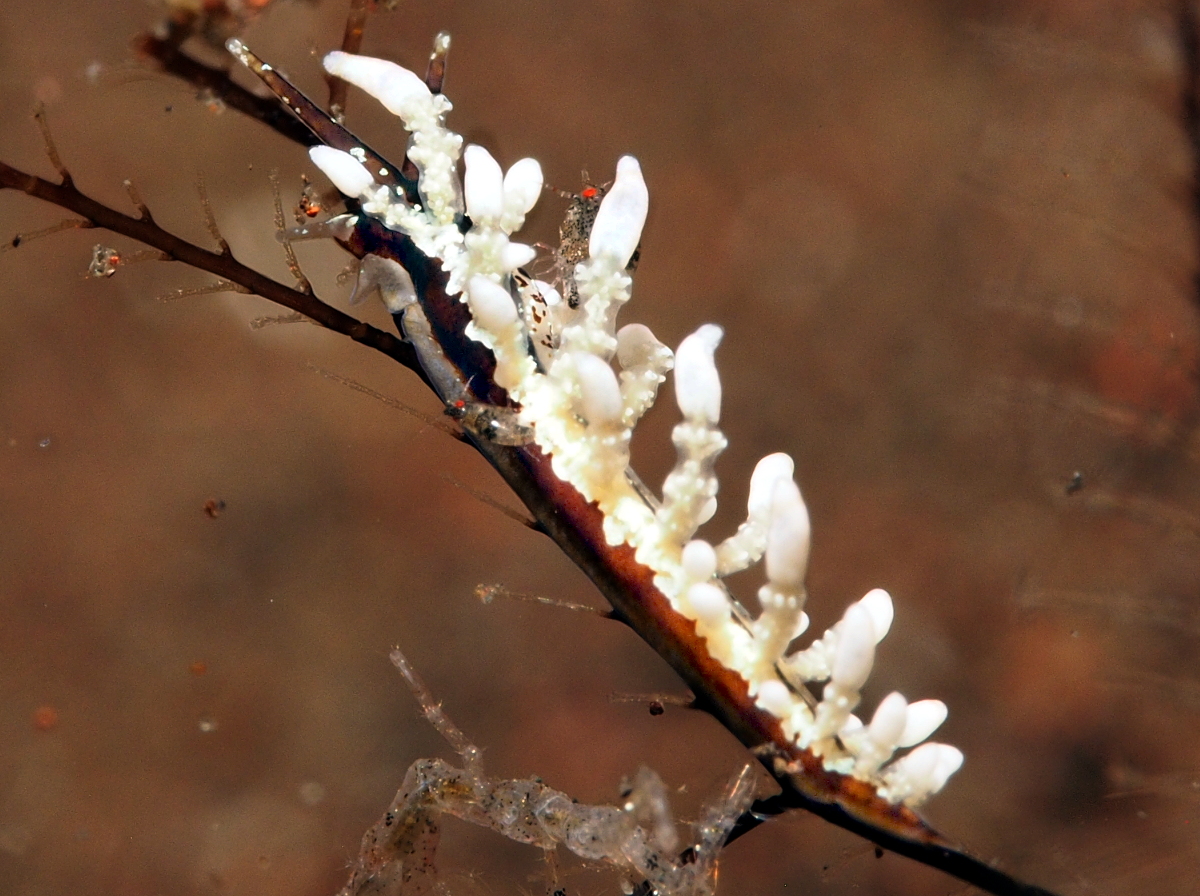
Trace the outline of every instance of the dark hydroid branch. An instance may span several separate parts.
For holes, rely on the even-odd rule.
[[[209,251],[172,234],[157,225],[153,220],[125,215],[83,194],[69,181],[57,184],[0,162],[0,189],[16,190],[78,214],[92,225],[130,238],[163,252],[168,258],[216,275],[253,293],[306,316],[321,325],[384,354],[425,378],[412,347],[397,337],[356,319],[308,294],[280,283],[239,262],[230,254]]]

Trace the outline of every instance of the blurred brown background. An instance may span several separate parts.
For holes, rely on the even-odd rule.
[[[898,619],[880,655],[867,707],[891,690],[946,699],[952,712],[940,736],[965,750],[966,766],[928,809],[930,820],[982,856],[1065,894],[1192,893],[1200,860],[1200,484],[1194,153],[1183,125],[1188,72],[1176,4],[962,3],[408,2],[368,26],[367,50],[422,69],[434,32],[451,30],[451,124],[508,163],[532,153],[557,187],[576,188],[582,169],[604,181],[623,151],[641,158],[653,203],[630,320],[645,321],[670,345],[705,320],[725,325],[723,507],[709,531],[719,538],[738,522],[752,463],[767,451],[791,451],[815,522],[810,608],[819,631],[870,586],[892,590]],[[686,818],[744,758],[736,743],[705,716],[608,701],[610,692],[679,691],[674,675],[626,630],[584,614],[473,600],[476,582],[600,604],[587,582],[550,546],[442,476],[515,504],[479,459],[435,430],[310,372],[308,361],[436,414],[438,407],[410,373],[346,340],[302,324],[250,329],[250,320],[276,311],[253,296],[158,297],[211,279],[177,265],[134,265],[103,281],[84,277],[93,244],[134,247],[95,230],[61,235],[0,255],[0,885],[6,894],[327,896],[343,884],[346,864],[417,756],[447,755],[386,658],[400,644],[499,776],[538,776],[584,801],[613,801],[621,778],[646,762],[663,774]],[[279,167],[289,202],[310,165],[298,147],[130,62],[127,40],[160,12],[137,0],[59,4],[9,0],[0,7],[0,158],[49,176],[30,109],[44,100],[63,156],[86,192],[128,209],[120,180],[131,176],[164,226],[208,244],[193,184],[203,171],[220,226],[243,261],[288,278],[273,232],[269,170]],[[961,893],[961,885],[802,815],[769,824],[727,851],[724,893]],[[281,3],[246,34],[249,45],[320,97],[319,55],[340,41],[344,3]],[[452,893],[542,893],[534,851],[451,823],[442,864]],[[643,476],[658,482],[671,465],[668,400],[634,445]],[[304,244],[300,256],[320,295],[341,305],[343,256],[329,244]],[[400,129],[360,94],[351,94],[350,123],[382,152],[400,155]],[[0,235],[38,229],[64,216],[17,194],[0,194]],[[613,876],[571,870],[567,893],[613,892]],[[551,240],[561,207],[549,196],[530,227]]]

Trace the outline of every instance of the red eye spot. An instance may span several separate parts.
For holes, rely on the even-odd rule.
[[[454,402],[455,408],[460,410],[464,409],[466,404],[465,400],[459,399]]]
[[[589,199],[594,198],[598,193],[597,188],[593,187],[587,187],[580,194],[582,198]]]

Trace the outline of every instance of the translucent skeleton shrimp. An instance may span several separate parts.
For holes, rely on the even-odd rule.
[[[542,847],[550,858],[560,844],[584,860],[613,865],[622,876],[625,892],[641,880],[659,896],[706,896],[715,890],[718,854],[734,825],[753,800],[754,782],[749,764],[733,777],[719,798],[705,808],[693,826],[694,840],[683,854],[678,830],[671,817],[665,787],[657,773],[642,767],[624,794],[622,806],[583,805],[534,778],[514,780],[491,778],[483,772],[481,753],[449,719],[398,648],[390,656],[410,686],[426,718],[459,755],[463,765],[459,769],[440,759],[420,759],[410,766],[398,794],[379,822],[366,832],[350,878],[338,896],[373,894],[422,896],[438,889],[436,855],[440,834],[437,816],[448,815],[491,829],[515,841]]]
[[[561,196],[569,200],[569,205],[559,230],[560,244],[553,254],[558,283],[570,309],[579,307],[581,300],[578,286],[575,281],[575,265],[588,260],[591,233],[602,201],[612,184],[598,185],[590,183],[585,172],[585,184],[579,193],[560,192]],[[635,272],[640,256],[640,251],[635,249],[625,269],[631,275]]]

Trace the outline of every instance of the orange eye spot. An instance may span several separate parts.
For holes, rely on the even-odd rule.
[[[464,408],[466,403],[465,400],[460,399],[456,400],[454,404],[455,408],[460,410]]]
[[[587,187],[580,194],[582,198],[589,199],[594,198],[598,193],[597,188],[593,187]]]

